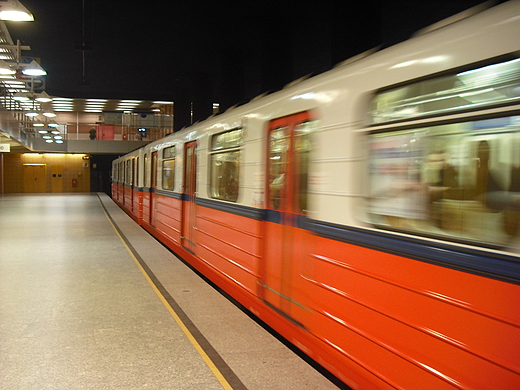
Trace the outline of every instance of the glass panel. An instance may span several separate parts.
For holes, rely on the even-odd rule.
[[[243,130],[241,129],[237,129],[233,130],[217,135],[213,136],[212,141],[212,151],[215,151],[223,149],[235,148],[241,145]]]
[[[138,157],[133,161],[135,161],[134,168],[134,180],[133,182],[135,186],[138,186],[139,172],[139,159]]]
[[[239,171],[240,151],[232,151],[234,152],[229,152],[214,154],[211,157],[211,196],[214,198],[236,202],[238,197],[239,183]]]
[[[173,147],[170,147],[163,149],[163,157],[164,159],[168,159],[175,158],[175,146],[171,146]]]
[[[144,158],[144,178],[143,176],[144,182],[144,186],[146,187],[148,183],[147,184],[148,178],[148,155],[145,155]]]
[[[126,180],[126,184],[131,185],[132,183],[132,171],[131,160],[127,160],[126,165],[126,177],[125,182]]]
[[[300,214],[307,214],[308,175],[309,156],[311,149],[310,133],[315,126],[315,122],[308,121],[298,125],[295,129],[295,160],[298,165],[296,169],[298,177],[296,178],[297,194],[295,197],[295,208]]]
[[[448,113],[452,111],[472,108],[501,103],[517,103],[520,99],[520,58],[510,61],[492,65],[452,75],[435,78],[396,88],[376,94],[371,103],[371,113],[372,123],[382,123],[440,113]]]
[[[157,159],[158,161],[156,151],[152,156],[152,162],[151,181],[151,187],[156,188],[157,186]]]
[[[192,158],[193,148],[191,146],[186,148],[186,162],[185,183],[185,188],[184,192],[190,194],[192,190],[191,183],[192,160]]]
[[[238,198],[239,184],[239,175],[240,153],[237,149],[241,144],[243,132],[241,128],[229,131],[213,136],[212,141],[212,146],[210,182],[210,189],[211,197],[224,200],[236,202]]]
[[[174,180],[175,160],[173,159],[169,160],[164,160],[163,163],[162,184],[162,188],[166,190],[173,190],[174,188]]]
[[[280,209],[283,202],[284,193],[285,177],[287,170],[287,160],[290,140],[287,127],[281,127],[271,131],[269,138],[269,183],[269,207],[275,209]]]
[[[370,194],[366,209],[368,220],[376,226],[449,237],[491,245],[506,246],[518,245],[520,226],[520,116],[461,123],[380,134],[370,136],[370,155],[369,160]]]

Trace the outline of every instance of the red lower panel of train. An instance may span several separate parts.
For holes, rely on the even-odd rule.
[[[135,205],[141,194],[134,194],[132,201],[128,196],[115,200],[148,230],[199,271],[288,340],[353,388],[447,389],[462,388],[507,389],[520,388],[520,286],[322,237],[300,228],[237,215],[196,204],[193,220],[183,222],[183,201],[155,194],[142,196],[143,211],[141,219]],[[190,246],[184,245],[189,228]]]

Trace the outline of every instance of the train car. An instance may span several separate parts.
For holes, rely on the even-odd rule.
[[[119,163],[112,170],[112,197],[136,222],[140,223],[143,211],[143,191],[138,187],[139,175],[139,166],[140,150],[129,153],[119,160]]]
[[[353,389],[520,389],[520,39],[520,1],[511,1],[468,16],[452,18],[393,47],[359,56],[315,77],[295,82],[278,92],[264,96],[168,136],[114,161],[113,199],[141,225],[253,313]]]

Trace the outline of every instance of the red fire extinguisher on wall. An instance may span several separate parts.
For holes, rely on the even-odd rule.
[[[77,181],[76,179],[72,179],[72,187],[75,188],[77,187]]]

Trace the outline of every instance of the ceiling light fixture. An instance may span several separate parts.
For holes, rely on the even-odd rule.
[[[3,75],[12,75],[16,73],[16,71],[11,68],[9,64],[5,61],[4,60],[0,60],[0,74]]]
[[[0,20],[15,21],[34,21],[34,18],[31,12],[26,8],[17,0],[0,0]]]
[[[22,73],[25,75],[32,76],[43,76],[47,75],[47,72],[34,60],[22,69]]]
[[[26,93],[20,92],[18,92],[13,95],[13,100],[20,101],[28,101],[30,100]]]
[[[44,91],[42,92],[36,95],[36,96],[35,100],[41,102],[51,102],[52,100],[52,98]]]

